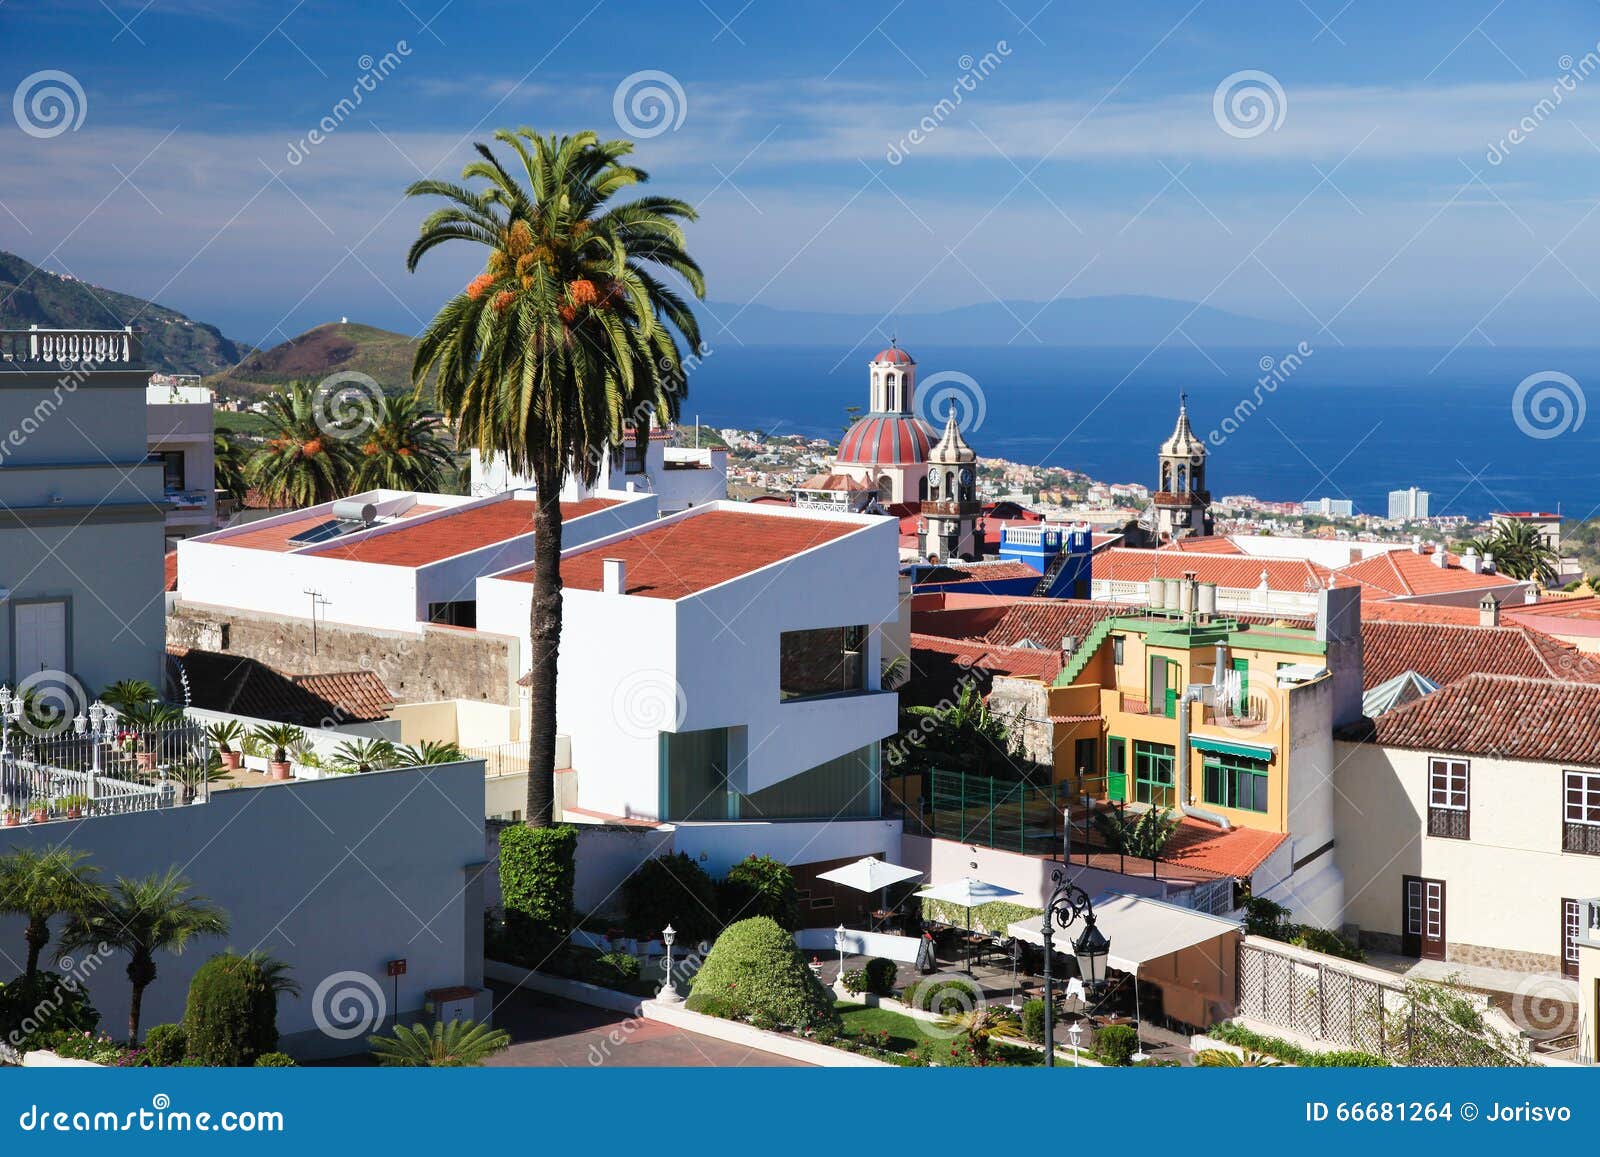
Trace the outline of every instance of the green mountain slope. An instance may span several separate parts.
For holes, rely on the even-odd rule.
[[[350,371],[368,374],[388,392],[395,393],[410,389],[410,373],[416,342],[408,336],[369,326],[341,322],[321,325],[276,346],[250,354],[234,366],[210,379],[207,384],[224,394],[257,394],[297,379],[319,380],[335,372]]]
[[[0,250],[0,329],[55,328],[112,329],[131,324],[143,332],[143,350],[151,369],[171,373],[212,374],[235,363],[248,349],[224,337],[215,327],[192,320],[178,312],[144,300],[47,271],[14,254]]]

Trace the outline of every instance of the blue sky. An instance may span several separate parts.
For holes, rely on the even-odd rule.
[[[256,0],[235,3],[11,0],[0,7],[0,97],[44,69],[67,73],[83,92],[82,124],[52,136],[0,116],[0,246],[87,280],[157,299],[247,340],[276,340],[340,315],[411,332],[475,270],[467,255],[431,257],[414,276],[401,260],[426,206],[400,195],[420,173],[455,176],[470,144],[500,125],[633,136],[656,185],[700,206],[691,237],[718,302],[890,314],[994,301],[1130,293],[1177,297],[1299,325],[1348,344],[1402,330],[1429,344],[1570,342],[1600,321],[1600,71],[1600,4],[1299,0],[1101,5],[1033,0],[795,2],[576,0],[569,4],[409,0],[357,4]],[[616,97],[626,77],[664,72],[672,123],[618,125]],[[1270,127],[1219,122],[1215,98],[1224,79],[1248,69],[1271,107]],[[376,69],[388,73],[344,113],[335,107]],[[319,144],[308,136],[325,117],[336,125]],[[1507,135],[1526,117],[1534,127],[1516,144]]]

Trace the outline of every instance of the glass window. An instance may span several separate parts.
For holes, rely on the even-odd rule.
[[[724,727],[679,733],[662,733],[662,820],[725,820],[731,818],[727,779],[727,731]]]
[[[1205,802],[1219,806],[1262,813],[1268,810],[1269,771],[1267,762],[1231,754],[1208,752],[1204,754],[1203,771],[1203,797]]]
[[[1600,773],[1566,771],[1565,776],[1565,818],[1568,823],[1600,824]]]
[[[1112,640],[1113,648],[1113,661],[1115,665],[1119,666],[1123,665],[1125,658],[1125,639],[1121,636],[1114,636]]]
[[[865,625],[782,632],[780,643],[780,699],[787,700],[859,692],[866,689],[865,653],[867,630]]]
[[[1467,761],[1435,758],[1430,761],[1429,807],[1465,810],[1468,806],[1468,785],[1469,765]]]
[[[1174,761],[1175,749],[1170,745],[1140,741],[1134,743],[1135,781],[1135,802],[1168,808],[1174,807]]]
[[[1083,776],[1087,776],[1095,772],[1098,768],[1099,763],[1098,752],[1098,740],[1094,738],[1080,738],[1075,741],[1075,752],[1074,771]]]
[[[737,799],[737,814],[739,819],[817,819],[870,818],[880,816],[880,787],[875,763],[877,746],[873,743]]]
[[[149,453],[147,460],[152,463],[161,465],[163,469],[163,488],[166,493],[178,493],[186,490],[185,457],[183,451],[157,451]]]

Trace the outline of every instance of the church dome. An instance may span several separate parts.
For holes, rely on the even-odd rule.
[[[873,359],[874,364],[885,364],[914,365],[915,361],[907,351],[895,345],[881,351]]]
[[[1204,444],[1193,432],[1187,416],[1186,401],[1180,403],[1180,411],[1174,432],[1162,445],[1160,451],[1161,456],[1165,457],[1198,459],[1205,457],[1207,452]]]
[[[836,462],[843,464],[872,465],[921,464],[927,461],[933,439],[930,430],[919,420],[911,415],[895,414],[868,414],[856,420],[846,433],[839,447]]]

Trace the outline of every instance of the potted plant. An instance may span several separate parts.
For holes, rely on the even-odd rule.
[[[89,802],[88,796],[81,794],[69,794],[56,801],[56,806],[65,810],[67,819],[80,819]]]
[[[49,820],[49,802],[40,798],[30,801],[29,809],[31,822],[36,823],[43,823]]]
[[[242,750],[235,749],[233,744],[238,743],[243,739],[246,733],[244,726],[237,720],[230,719],[212,724],[205,729],[205,735],[208,741],[213,744],[221,760],[222,767],[227,770],[237,770],[241,765],[243,757]]]
[[[20,825],[21,813],[20,809],[12,806],[7,806],[0,814],[0,823],[7,827],[16,826]]]
[[[268,759],[268,773],[273,779],[284,780],[291,778],[291,768],[288,751],[306,738],[303,729],[291,724],[277,723],[257,727],[253,734],[271,753]]]

